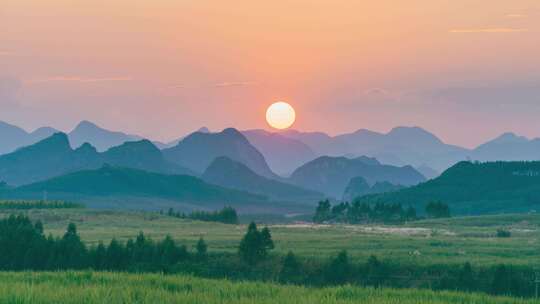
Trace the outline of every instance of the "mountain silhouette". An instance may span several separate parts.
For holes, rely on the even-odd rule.
[[[242,132],[253,146],[254,146],[262,153],[272,170],[282,175],[289,175],[298,167],[316,158],[316,155],[310,147],[301,141],[289,138],[278,133],[273,133],[263,130],[247,130]]]
[[[120,145],[125,142],[139,140],[143,138],[135,135],[130,135],[120,132],[111,131],[100,127],[93,123],[88,121],[82,121],[68,134],[70,142],[76,148],[85,143],[90,143],[99,151],[104,151],[112,147]]]
[[[58,131],[52,128],[44,127],[38,129],[30,133],[16,126],[0,121],[0,155],[12,152],[21,147],[35,143],[45,138],[50,136]]]
[[[202,179],[210,183],[229,188],[247,191],[251,193],[262,194],[272,199],[283,200],[290,200],[305,201],[313,203],[322,198],[322,194],[314,191],[303,189],[299,187],[264,177],[257,174],[243,164],[232,160],[230,158],[222,156],[215,159],[202,175]]]
[[[69,194],[79,196],[106,196],[149,197],[195,203],[207,203],[211,202],[228,203],[258,203],[266,201],[264,197],[240,191],[228,189],[215,185],[208,184],[196,177],[184,175],[167,175],[134,169],[105,165],[97,169],[78,171],[39,182],[19,187],[11,191],[11,195],[29,196],[33,193],[40,196],[45,190],[51,196],[58,194]]]
[[[350,202],[359,197],[370,194],[375,194],[387,192],[395,191],[405,188],[402,186],[393,184],[385,181],[381,182],[377,182],[373,185],[371,187],[363,177],[358,176],[351,179],[344,192],[343,196],[343,200]]]
[[[326,194],[340,199],[351,179],[358,176],[364,178],[368,184],[374,184],[377,182],[388,182],[397,185],[410,186],[425,181],[425,178],[411,166],[398,167],[389,165],[382,165],[372,158],[362,157],[351,159],[343,157],[333,157],[325,156],[316,159],[302,166],[293,172],[289,180],[294,184],[306,188],[324,192]]]
[[[72,172],[85,169],[95,169],[106,163],[113,165],[122,165],[154,172],[184,174],[195,174],[191,171],[166,161],[160,151],[148,141],[128,142],[100,154],[92,145],[86,143],[75,149],[71,148],[67,134],[62,133],[55,134],[35,144],[19,149],[14,152],[0,156],[0,179],[11,185],[27,184]]]
[[[364,155],[375,157],[383,163],[400,166],[405,164],[415,166],[428,165],[436,170],[443,170],[466,157],[469,150],[456,146],[446,144],[431,133],[419,127],[397,127],[385,134],[363,129],[350,133],[332,137],[320,132],[312,132],[304,133],[296,131],[283,132],[282,135],[302,141],[312,148],[317,155],[338,156],[357,156]]]
[[[278,178],[270,169],[266,162],[264,157],[240,132],[233,128],[229,128],[217,133],[209,133],[195,132],[185,138],[174,147],[163,150],[164,156],[170,161],[192,170],[198,173],[204,172],[214,159],[221,156],[225,156],[243,164],[259,175],[269,178]]]

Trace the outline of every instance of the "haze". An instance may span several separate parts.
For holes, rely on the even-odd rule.
[[[402,1],[285,1],[157,1],[3,0],[0,11],[0,119],[31,129],[45,125],[67,130],[84,118],[104,126],[163,140],[172,139],[205,125],[214,130],[232,126],[242,129],[268,128],[264,118],[267,106],[278,99],[292,103],[297,112],[296,129],[325,131],[333,134],[363,128],[384,131],[399,125],[415,125],[428,129],[450,143],[472,146],[509,130],[530,137],[540,136],[540,38],[540,4],[534,0],[485,2],[481,0],[447,1],[420,0]]]

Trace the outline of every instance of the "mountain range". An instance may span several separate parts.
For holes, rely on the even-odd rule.
[[[191,134],[180,141],[176,146],[169,148],[163,150],[163,154],[167,160],[190,169],[201,175],[217,157],[225,156],[233,160],[241,163],[245,165],[254,172],[264,177],[275,179],[279,177],[271,171],[263,155],[237,130],[229,127],[221,132],[215,133],[196,132]]]
[[[105,202],[107,207],[115,206],[114,201],[122,201],[121,208],[132,208],[155,209],[161,205],[169,207],[173,206],[177,209],[188,210],[213,209],[229,205],[241,208],[260,208],[264,209],[268,202],[266,198],[262,196],[209,184],[196,177],[185,175],[167,175],[128,168],[105,165],[97,169],[77,171],[42,181],[14,188],[6,188],[0,189],[0,197],[7,198],[20,198],[41,199],[46,192],[49,199],[58,199],[75,198],[79,201],[84,201],[94,207],[99,206]]]
[[[380,182],[388,182],[395,185],[408,186],[415,185],[426,180],[420,173],[410,166],[399,167],[390,165],[383,165],[373,158],[365,157],[359,157],[354,159],[350,159],[345,157],[338,157],[322,156],[296,169],[288,180],[295,185],[309,189],[320,191],[335,198],[341,198],[352,178],[361,177],[370,185]]]
[[[321,193],[305,189],[283,182],[261,176],[254,172],[245,165],[239,162],[234,161],[227,157],[222,156],[215,159],[209,166],[202,175],[202,179],[210,183],[233,189],[243,190],[258,194],[264,195],[275,200],[296,201],[300,201],[314,204],[325,196]]]
[[[277,132],[270,132],[262,130],[247,130],[241,132],[251,145],[261,153],[271,170],[283,176],[288,175],[300,166],[320,156],[345,156],[351,158],[364,155],[377,158],[381,163],[398,166],[411,165],[427,177],[432,178],[459,161],[466,160],[492,161],[497,160],[540,160],[540,139],[529,139],[510,133],[506,133],[473,149],[446,144],[433,134],[419,127],[396,127],[386,134],[363,129],[350,133],[332,136],[322,132],[303,132],[292,130]],[[100,152],[128,141],[139,140],[143,137],[104,129],[91,122],[83,121],[67,134],[73,147],[78,147],[87,141]],[[30,132],[9,124],[0,122],[0,154],[11,152],[18,148],[32,144],[57,132],[55,129],[46,127]],[[168,150],[168,155],[174,155],[173,151],[183,139],[189,138],[192,134],[185,137],[181,136],[169,143],[153,142],[158,148]],[[191,169],[199,173],[204,171],[205,165],[209,165],[213,158],[208,156],[206,161],[196,165]],[[206,128],[202,128],[195,133],[213,134]],[[259,171],[264,176],[269,177],[269,172],[259,167],[265,172]]]
[[[0,179],[10,185],[19,185],[31,183],[72,172],[80,170],[100,168],[104,163],[119,166],[125,166],[138,169],[168,174],[194,174],[190,170],[165,160],[160,150],[147,140],[142,140],[135,142],[126,142],[119,146],[110,149],[104,152],[99,152],[91,145],[86,143],[75,149],[70,146],[68,136],[63,133],[56,133],[51,136],[32,145],[18,149],[14,152],[0,156]]]

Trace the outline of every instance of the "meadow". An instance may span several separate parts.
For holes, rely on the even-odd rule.
[[[290,250],[299,256],[310,258],[325,258],[336,255],[340,250],[347,250],[352,259],[364,262],[371,254],[381,259],[397,263],[430,265],[437,264],[462,264],[468,261],[474,265],[493,265],[501,263],[534,267],[540,266],[540,214],[522,214],[456,218],[418,221],[396,226],[370,225],[330,225],[294,224],[274,224],[269,226],[276,246],[274,253],[284,254]],[[241,238],[245,232],[247,225],[230,225],[181,219],[150,212],[119,211],[80,209],[44,209],[42,210],[15,211],[1,210],[0,217],[15,212],[28,214],[32,220],[41,220],[45,227],[45,233],[60,236],[64,233],[69,221],[75,223],[82,238],[87,244],[95,245],[100,241],[108,242],[113,238],[123,241],[134,237],[141,231],[153,239],[160,239],[169,234],[179,242],[193,247],[199,238],[203,237],[207,243],[210,252],[236,252]],[[496,237],[496,231],[501,228],[511,231],[511,237],[507,238]]]
[[[19,273],[7,272],[0,272],[0,302],[8,304],[26,304],[55,303],[59,304],[78,303],[107,303],[111,304],[122,303],[167,303],[244,304],[251,303],[314,304],[318,303],[339,304],[355,303],[378,304],[449,304],[453,303],[466,304],[525,304],[540,303],[536,300],[526,300],[503,297],[496,297],[480,294],[466,294],[454,292],[435,292],[426,290],[406,289],[378,289],[347,286],[323,288],[313,288],[279,285],[267,283],[232,282],[225,280],[210,280],[177,275],[112,273],[98,272],[23,272]]]

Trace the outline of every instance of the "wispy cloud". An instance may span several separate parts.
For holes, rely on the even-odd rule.
[[[54,77],[50,77],[39,79],[35,79],[27,81],[27,83],[37,83],[60,82],[69,82],[88,83],[105,82],[126,81],[130,81],[133,79],[130,77],[106,77],[96,78],[92,77],[70,76],[56,76]]]
[[[470,29],[453,29],[448,31],[451,33],[516,33],[527,32],[530,30],[526,28],[472,28]]]
[[[528,16],[525,14],[514,13],[512,14],[508,14],[504,17],[514,19],[526,18]]]
[[[257,82],[249,81],[243,81],[241,82],[227,82],[217,83],[212,86],[217,87],[229,87],[246,86],[250,86],[257,85]]]
[[[197,89],[218,88],[239,87],[243,87],[254,86],[259,85],[259,83],[254,81],[240,81],[238,82],[225,82],[205,84],[189,85],[183,84],[179,84],[171,85],[165,88],[166,89]]]

